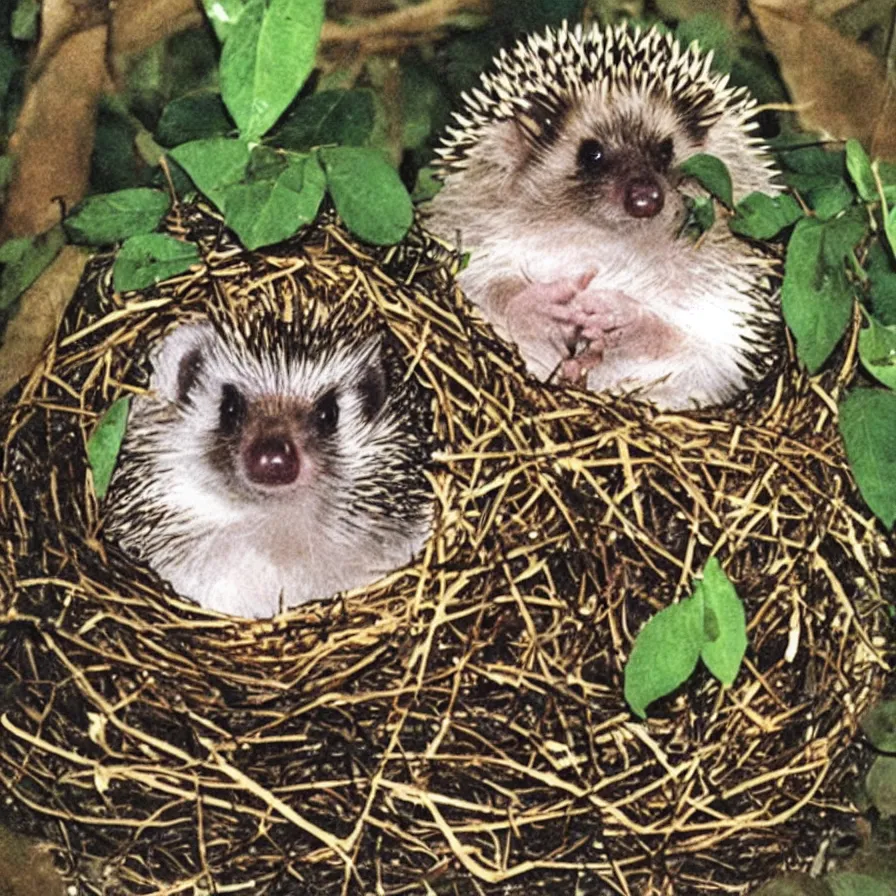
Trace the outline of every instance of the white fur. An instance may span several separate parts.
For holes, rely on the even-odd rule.
[[[576,279],[590,270],[599,271],[590,288],[617,290],[642,303],[682,334],[675,355],[645,363],[643,359],[610,352],[605,362],[589,372],[587,387],[596,391],[641,392],[660,407],[677,408],[720,403],[745,388],[745,375],[738,362],[749,349],[749,333],[742,318],[752,310],[748,292],[752,278],[759,276],[754,258],[732,256],[730,242],[710,238],[698,248],[682,241],[673,245],[632,239],[618,240],[584,226],[543,232],[518,233],[515,237],[488,240],[459,277],[459,284],[470,297],[484,296],[492,280],[523,275],[529,281],[550,282],[559,278]],[[546,381],[564,359],[562,352],[547,350],[539,356],[523,355],[531,374]],[[491,318],[501,336],[513,340],[505,319]]]
[[[127,550],[144,558],[179,594],[213,610],[243,616],[269,616],[291,606],[367,584],[411,560],[428,537],[429,521],[401,518],[398,504],[394,520],[345,506],[352,489],[383,464],[383,455],[400,435],[393,416],[381,415],[370,422],[362,415],[359,394],[351,389],[366,361],[379,351],[378,341],[355,347],[337,346],[323,358],[288,362],[283,354],[259,358],[238,345],[226,345],[208,324],[181,326],[164,339],[152,358],[155,371],[151,394],[134,398],[125,446],[132,454],[117,472],[110,491],[109,534]],[[238,472],[234,481],[227,481],[207,456],[218,421],[222,384],[231,383],[250,399],[268,395],[309,405],[329,387],[341,386],[340,415],[333,453],[322,458],[300,446],[301,464],[298,479],[290,485],[264,488]],[[202,351],[205,366],[184,407],[177,402],[177,377],[180,360],[195,346]],[[154,532],[130,525],[142,508],[137,504],[163,509],[164,518]],[[140,476],[139,490],[132,487],[135,476]]]

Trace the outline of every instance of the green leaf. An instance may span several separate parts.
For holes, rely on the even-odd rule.
[[[223,43],[233,28],[245,4],[245,0],[202,0],[205,12],[219,42]]]
[[[875,317],[886,326],[896,324],[896,272],[890,259],[890,254],[880,239],[876,239],[870,245],[867,257],[867,273],[870,284],[869,299],[871,309]]]
[[[320,92],[300,101],[287,117],[276,133],[277,146],[304,152],[323,145],[361,146],[367,142],[373,130],[375,115],[373,96],[369,90],[329,90]]]
[[[832,151],[814,143],[806,144],[804,135],[797,135],[796,138],[799,142],[795,145],[788,145],[790,141],[788,137],[773,142],[783,163],[787,169],[806,175],[825,175],[842,177],[846,174],[845,153],[838,150]]]
[[[831,263],[831,252],[827,244],[832,222],[820,222],[815,219],[805,218],[798,222],[789,242],[785,262],[785,274],[781,294],[784,317],[797,342],[797,353],[812,374],[816,372],[829,356],[844,333],[851,318],[853,297],[845,272],[842,257]]]
[[[229,33],[223,47],[220,64],[220,82],[223,99],[242,136],[250,141],[258,138],[271,128],[294,98],[314,66],[315,53],[323,21],[323,0],[250,0]]]
[[[736,215],[729,220],[730,230],[747,237],[763,240],[771,239],[782,230],[800,219],[803,215],[802,209],[793,197],[788,194],[772,196],[759,192],[753,192],[736,205]]]
[[[839,426],[849,462],[860,492],[867,505],[888,529],[892,529],[896,518],[896,393],[879,389],[856,389],[841,402],[839,409]]]
[[[832,896],[831,890],[824,882],[805,873],[789,873],[777,879],[770,881],[751,894],[751,896]]]
[[[858,190],[860,197],[866,202],[871,202],[878,198],[877,186],[872,172],[870,160],[860,142],[854,139],[848,139],[845,148],[847,169]]]
[[[155,283],[184,272],[199,261],[199,253],[196,245],[184,242],[164,234],[145,234],[131,237],[124,242],[116,258],[113,269],[113,285],[115,290],[121,292],[145,288]]]
[[[704,153],[698,153],[685,160],[680,167],[682,173],[695,179],[712,195],[729,208],[733,206],[733,197],[731,177],[725,164],[720,158]]]
[[[664,608],[649,620],[637,636],[624,671],[624,696],[633,712],[641,718],[646,718],[646,707],[652,702],[672,692],[690,677],[696,667],[705,641],[703,600],[698,597],[693,597]]]
[[[715,221],[715,209],[713,201],[710,197],[699,196],[695,197],[685,197],[685,203],[687,208],[688,216],[686,227],[689,237],[695,240],[701,235],[710,229]]]
[[[328,188],[338,213],[347,227],[361,239],[379,245],[390,245],[398,242],[405,236],[413,221],[413,207],[409,196],[397,173],[376,150],[357,147],[335,147],[318,150],[326,174]]]
[[[854,250],[865,238],[869,232],[870,226],[866,209],[858,204],[835,218],[824,222],[825,234],[824,246],[825,256],[830,265],[842,264],[845,259],[851,256]]]
[[[877,704],[861,718],[860,723],[863,732],[875,749],[879,751],[896,754],[896,700],[889,700]]]
[[[896,326],[886,327],[877,322],[873,317],[868,317],[869,326],[860,330],[858,347],[860,359],[869,373],[882,383],[892,389],[896,390]]]
[[[218,137],[195,141],[176,147],[170,151],[170,155],[185,170],[199,190],[221,209],[221,191],[225,188],[243,181],[250,159],[250,149],[247,142],[240,140]]]
[[[176,98],[166,105],[159,120],[155,134],[157,140],[162,146],[171,147],[186,143],[225,135],[233,128],[219,92],[211,90],[199,90]]]
[[[236,233],[247,248],[252,249],[282,241],[315,218],[324,194],[325,177],[317,158],[277,150],[261,145],[251,150],[245,141],[213,138],[183,145],[172,150],[171,155],[188,173],[202,192],[223,212],[226,222]]]
[[[3,255],[9,259],[0,278],[0,311],[9,308],[25,290],[29,288],[54,259],[64,244],[65,240],[62,227],[58,225],[47,232],[36,237],[12,240],[2,246]]]
[[[883,819],[896,816],[896,756],[877,756],[865,780],[865,789],[874,806]]]
[[[733,683],[740,668],[747,647],[746,618],[744,607],[734,587],[721,567],[717,558],[711,557],[706,564],[702,581],[695,587],[695,596],[699,595],[703,600],[707,619],[712,621],[713,631],[706,625],[707,642],[703,646],[700,656],[707,668],[722,684],[729,686]]]
[[[837,189],[839,184],[846,183],[841,175],[821,174],[805,174],[787,171],[783,175],[783,181],[786,186],[806,196],[812,196],[816,194],[822,194],[826,191],[832,191]],[[851,196],[855,195],[850,190]]]
[[[810,190],[807,196],[807,202],[814,211],[819,219],[824,221],[835,217],[852,205],[855,200],[855,194],[848,184],[840,177],[832,182]]]
[[[301,226],[314,220],[325,192],[325,177],[317,159],[312,156],[293,159],[277,178],[232,186],[223,191],[222,198],[226,222],[237,234],[244,245],[251,250],[281,241],[293,235]]]
[[[89,438],[87,444],[88,460],[93,473],[94,490],[99,500],[104,497],[110,483],[125,431],[130,405],[130,397],[122,397],[113,402],[100,420],[96,428]]]
[[[834,896],[893,896],[893,888],[889,881],[868,875],[852,872],[840,872],[835,874],[827,875],[825,880]]]
[[[147,188],[133,188],[88,197],[79,204],[65,220],[64,227],[73,242],[94,245],[103,245],[113,243],[133,235],[153,231],[169,209],[170,203],[169,197],[163,192]]]
[[[11,16],[10,23],[10,33],[15,40],[32,41],[37,37],[40,6],[39,0],[18,0]]]

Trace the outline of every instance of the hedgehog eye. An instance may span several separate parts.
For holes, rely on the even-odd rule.
[[[189,400],[189,395],[196,383],[202,368],[203,361],[202,354],[199,348],[194,348],[183,357],[178,365],[177,380],[177,401],[183,403]]]
[[[577,164],[579,172],[588,177],[595,177],[601,174],[605,163],[605,151],[603,146],[598,140],[588,139],[581,142],[577,156]]]
[[[225,384],[222,388],[221,399],[219,411],[219,428],[223,435],[233,435],[240,427],[244,421],[247,409],[245,398],[233,384]]]
[[[665,171],[670,167],[674,153],[674,146],[672,138],[666,138],[658,144],[656,153],[659,170]]]
[[[340,411],[337,390],[332,389],[327,392],[315,403],[312,415],[313,420],[319,435],[324,436],[330,435],[335,431],[338,424]]]

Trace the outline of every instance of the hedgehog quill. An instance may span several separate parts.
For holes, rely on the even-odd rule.
[[[670,34],[627,27],[570,29],[565,25],[528,38],[498,55],[464,102],[438,151],[443,187],[428,207],[428,226],[446,240],[458,239],[471,258],[459,283],[502,337],[517,344],[530,372],[544,381],[554,377],[585,383],[590,390],[632,393],[668,410],[708,406],[731,400],[766,373],[777,357],[782,332],[771,253],[735,236],[720,218],[697,242],[686,232],[689,197],[702,191],[678,171],[681,161],[697,153],[713,154],[725,162],[732,177],[735,202],[754,191],[776,193],[775,169],[750,124],[756,101],[711,70],[711,55],[680,47]]]
[[[153,373],[149,393],[134,398],[119,462],[106,501],[106,533],[128,553],[146,562],[180,594],[218,612],[257,617],[368,583],[411,560],[429,534],[432,498],[424,473],[430,454],[422,389],[403,375],[380,335],[322,332],[302,341],[288,325],[267,323],[264,330],[231,330],[206,322],[182,324],[167,334],[151,355]]]

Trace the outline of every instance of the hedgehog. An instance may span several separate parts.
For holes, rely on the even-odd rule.
[[[670,411],[722,404],[743,393],[775,367],[784,341],[777,289],[778,252],[735,236],[722,216],[696,240],[690,222],[691,198],[705,194],[678,166],[695,153],[713,154],[728,165],[735,202],[755,191],[777,194],[775,166],[755,131],[755,99],[712,70],[712,53],[702,54],[695,44],[684,50],[669,33],[626,26],[570,29],[565,23],[502,50],[467,95],[437,150],[437,172],[443,185],[425,211],[429,229],[470,253],[458,283],[501,337],[517,345],[529,371],[541,380],[572,380],[593,390],[636,395]]]
[[[299,336],[288,323],[265,321],[237,330],[227,321],[201,320],[179,324],[162,338],[150,355],[152,373],[148,391],[133,398],[125,437],[105,502],[105,534],[129,555],[146,563],[180,594],[211,610],[248,617],[270,616],[283,609],[372,582],[386,572],[410,562],[430,533],[432,494],[426,475],[432,448],[425,393],[412,377],[403,376],[397,353],[382,334],[361,334],[351,327]]]

